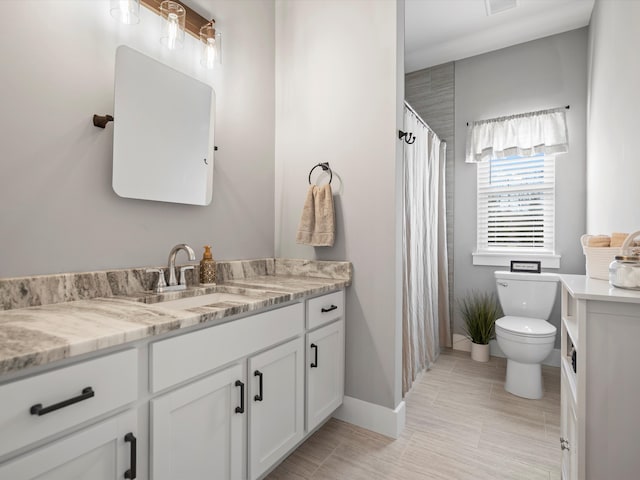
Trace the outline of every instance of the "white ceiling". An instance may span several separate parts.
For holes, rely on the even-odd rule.
[[[405,72],[410,72],[451,61],[461,59],[578,28],[588,25],[595,0],[517,0],[517,7],[487,17],[485,0],[405,0]]]

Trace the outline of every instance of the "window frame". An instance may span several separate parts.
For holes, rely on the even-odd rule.
[[[533,260],[540,261],[543,268],[559,268],[561,256],[557,254],[555,249],[557,232],[555,218],[556,204],[557,200],[555,155],[533,155],[519,157],[525,161],[529,159],[539,157],[543,160],[545,168],[544,176],[549,176],[548,166],[551,166],[552,185],[532,186],[531,190],[543,191],[546,198],[550,194],[552,202],[551,208],[544,211],[547,218],[543,219],[545,227],[551,224],[552,238],[541,247],[490,247],[488,237],[489,230],[482,225],[488,218],[488,206],[484,208],[483,200],[490,193],[499,193],[514,190],[508,187],[491,189],[487,181],[490,177],[491,160],[477,164],[476,179],[476,246],[472,256],[474,265],[504,266],[509,268],[511,260]],[[495,161],[507,160],[509,161],[518,160],[518,155],[504,158],[496,158]],[[515,190],[526,192],[526,186]],[[483,228],[487,235],[482,234]]]

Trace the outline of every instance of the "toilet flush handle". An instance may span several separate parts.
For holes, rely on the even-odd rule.
[[[495,282],[500,286],[505,287],[508,287],[508,283],[504,282],[503,282],[497,281],[499,282]]]

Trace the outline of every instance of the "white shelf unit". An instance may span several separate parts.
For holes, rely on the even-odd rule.
[[[562,480],[637,479],[640,465],[640,418],[637,414],[637,406],[640,402],[640,377],[637,370],[637,340],[640,336],[640,294],[608,287],[607,282],[572,275],[562,277],[561,371],[561,424]],[[570,350],[572,345],[576,351],[576,372],[573,368]]]

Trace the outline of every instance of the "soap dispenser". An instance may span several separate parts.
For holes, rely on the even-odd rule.
[[[201,284],[216,284],[216,262],[213,260],[210,246],[204,246],[205,251],[204,252],[203,257],[200,263],[199,272],[199,279]]]

